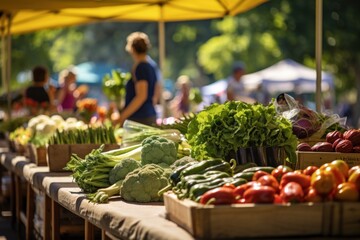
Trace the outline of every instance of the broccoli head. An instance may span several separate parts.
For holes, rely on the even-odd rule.
[[[143,140],[142,144],[141,161],[142,165],[154,163],[155,164],[162,164],[163,167],[165,163],[168,167],[169,166],[175,162],[177,158],[177,148],[174,142],[165,138],[158,136],[152,136]]]
[[[196,160],[188,156],[184,156],[186,157],[183,157],[177,160],[170,166],[172,168],[170,169],[175,169],[181,166],[187,165],[186,164],[191,162],[195,162]]]
[[[141,167],[141,163],[140,162],[136,160],[131,158],[127,158],[120,161],[110,170],[109,175],[109,180],[110,184],[113,184],[119,181],[119,180],[123,180],[126,176],[127,174],[140,167]]]
[[[133,171],[127,175],[122,184],[120,190],[120,194],[124,200],[132,202],[151,202],[162,201],[162,196],[158,196],[158,191],[168,185],[168,174],[171,172],[155,164],[147,164]]]

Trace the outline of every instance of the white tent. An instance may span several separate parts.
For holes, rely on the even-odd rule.
[[[246,89],[253,90],[261,88],[262,91],[271,94],[275,94],[281,92],[294,92],[298,94],[305,93],[315,93],[316,89],[316,70],[305,66],[298,63],[290,59],[285,59],[269,67],[257,72],[249,74],[243,76],[243,79]],[[322,72],[322,91],[332,91],[334,88],[333,77],[330,73]]]
[[[294,92],[295,94],[314,93],[316,92],[316,70],[305,66],[290,59],[285,59],[269,67],[254,73],[249,74],[242,76],[242,81],[244,81],[245,87],[249,94],[251,93],[261,93],[266,96],[264,100],[268,100],[267,97],[276,97],[277,94],[285,92]],[[227,83],[226,79],[224,79],[208,85],[201,88],[202,93],[205,97],[207,96],[216,95],[222,101],[226,100],[226,91]],[[330,73],[322,72],[322,83],[321,88],[323,92],[329,91],[332,93],[334,89],[333,77]]]

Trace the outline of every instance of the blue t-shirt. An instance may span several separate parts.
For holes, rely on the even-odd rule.
[[[128,118],[130,119],[135,118],[139,119],[140,118],[144,118],[156,116],[156,112],[153,103],[153,99],[156,81],[157,81],[156,73],[153,67],[149,63],[145,62],[140,62],[137,66],[134,73],[135,75],[135,80],[133,78],[128,81],[126,85],[125,107],[127,107],[134,98],[136,94],[135,87],[135,81],[139,81],[144,80],[148,82],[148,91],[147,98],[143,105],[134,113]]]

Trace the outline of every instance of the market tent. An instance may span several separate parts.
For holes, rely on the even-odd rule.
[[[136,21],[179,21],[218,18],[228,15],[235,15],[253,8],[267,0],[162,0],[106,0],[102,1],[78,0],[70,0],[66,1],[60,0],[39,0],[35,1],[21,0],[14,0],[10,1],[0,1],[0,12],[10,14],[12,19],[11,24],[11,33],[23,33],[47,28],[73,25],[91,22],[109,20]]]
[[[243,80],[245,85],[247,89],[251,90],[258,89],[261,87],[262,91],[266,91],[267,93],[274,94],[280,92],[286,92],[293,91],[297,93],[315,93],[316,85],[316,70],[305,66],[294,61],[290,59],[285,59],[269,67],[257,72],[249,74],[243,76]],[[329,90],[332,91],[334,87],[333,77],[330,73],[322,72],[322,89],[325,91]]]
[[[165,49],[165,27],[164,22],[169,21],[179,21],[218,18],[230,15],[235,15],[249,10],[268,0],[199,0],[195,1],[191,0],[105,0],[101,1],[83,0],[70,0],[66,1],[60,0],[39,0],[35,1],[19,0],[6,1],[0,1],[0,30],[2,38],[2,51],[3,81],[5,87],[9,93],[9,86],[11,63],[10,65],[11,45],[11,34],[29,32],[54,27],[60,27],[100,21],[157,21],[159,24],[159,45],[160,69],[164,69]],[[10,102],[7,110],[10,117]]]
[[[253,93],[260,93],[266,96],[270,96],[275,97],[277,94],[285,92],[293,92],[297,94],[316,93],[316,70],[305,66],[290,59],[285,59],[269,67],[254,73],[244,75],[242,78],[245,88],[249,95]],[[216,96],[220,102],[224,102],[226,98],[227,79],[223,79],[202,87],[201,91],[204,97],[211,97],[213,102],[213,97]],[[322,90],[333,92],[334,88],[333,76],[330,73],[322,72]]]

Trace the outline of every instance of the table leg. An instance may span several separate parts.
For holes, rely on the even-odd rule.
[[[95,226],[87,220],[85,218],[85,240],[94,240]]]
[[[16,221],[16,190],[15,175],[14,173],[10,171],[11,186],[10,189],[10,201],[11,219],[11,225],[13,229],[15,229]]]
[[[44,221],[44,232],[43,234],[44,240],[50,240],[51,238],[50,231],[51,233],[51,226],[50,221],[52,221],[51,218],[51,198],[47,195],[45,193],[45,200],[44,205],[45,210]]]
[[[35,195],[31,185],[30,183],[27,183],[27,190],[26,205],[27,203],[26,212],[26,239],[28,240],[32,239],[34,227],[34,218],[35,208],[34,203],[35,203],[34,199]]]
[[[21,185],[21,181],[20,177],[15,174],[15,212],[16,224],[16,228],[19,234],[21,230],[21,221],[20,217],[21,209],[21,200],[22,196]]]
[[[51,225],[52,229],[51,234],[52,235],[51,239],[54,240],[60,240],[60,225],[59,227],[60,221],[60,207],[58,203],[56,201],[52,200],[51,201]]]
[[[110,239],[106,233],[106,231],[105,230],[101,230],[101,239],[104,240],[110,240]]]

